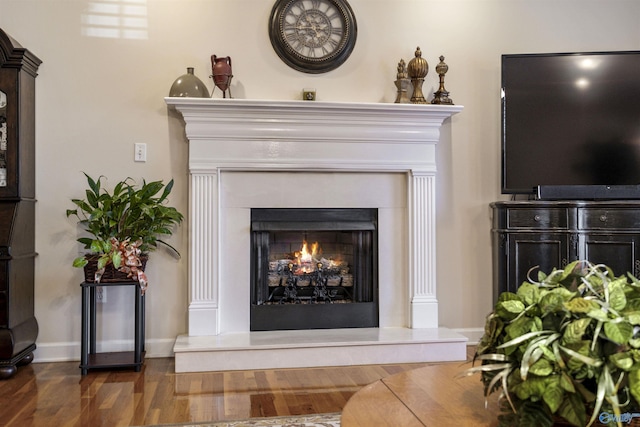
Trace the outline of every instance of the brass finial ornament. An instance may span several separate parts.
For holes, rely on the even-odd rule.
[[[395,81],[395,84],[397,88],[397,95],[395,103],[411,103],[408,95],[408,91],[411,86],[411,82],[408,77],[406,65],[405,61],[401,59],[398,64],[397,69],[397,77]]]
[[[406,65],[404,59],[401,59],[398,64],[397,69],[397,79],[399,80],[408,78],[408,75]]]
[[[444,61],[445,57],[441,55],[439,58],[440,60],[439,64],[435,68],[439,76],[439,86],[438,90],[434,94],[434,99],[430,102],[433,104],[440,104],[453,105],[453,101],[449,97],[449,92],[445,90],[444,83],[444,77],[448,69],[448,65]]]
[[[428,104],[422,92],[422,86],[429,69],[427,61],[422,57],[422,53],[419,46],[417,47],[415,53],[415,57],[409,61],[408,68],[408,75],[413,86],[413,93],[410,100],[411,103],[422,104]]]

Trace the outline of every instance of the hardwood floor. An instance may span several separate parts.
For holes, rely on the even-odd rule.
[[[36,363],[20,368],[14,377],[0,382],[0,425],[8,427],[48,426],[127,426],[241,419],[255,417],[340,412],[350,397],[363,386],[393,374],[433,364],[428,363],[304,369],[291,369],[174,374],[173,358],[146,359],[142,372],[137,373],[131,370],[91,371],[86,376],[82,376],[77,362],[49,363]],[[472,356],[475,349],[469,346],[468,354]]]

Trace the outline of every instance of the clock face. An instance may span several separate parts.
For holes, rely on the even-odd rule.
[[[296,70],[308,73],[323,73],[334,69],[341,65],[350,55],[355,45],[357,30],[355,18],[349,4],[344,0],[278,0],[274,6],[271,15],[269,29],[270,39],[275,51],[285,63]]]

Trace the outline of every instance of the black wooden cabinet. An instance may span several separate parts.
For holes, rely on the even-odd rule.
[[[514,201],[492,203],[492,244],[493,248],[494,300],[503,291],[514,291],[524,281],[532,268],[538,266],[541,271],[548,273],[555,267],[560,268],[575,260],[585,260],[609,265],[617,276],[629,272],[640,278],[640,261],[638,251],[640,243],[640,201]],[[532,278],[538,278],[536,269]]]
[[[38,332],[38,326],[34,313],[35,215],[35,80],[41,61],[0,29],[0,380],[14,375],[19,365],[31,362]]]

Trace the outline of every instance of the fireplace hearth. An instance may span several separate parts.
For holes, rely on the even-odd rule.
[[[252,285],[250,331],[369,327],[378,327],[377,276],[377,209],[251,209],[251,281]]]

